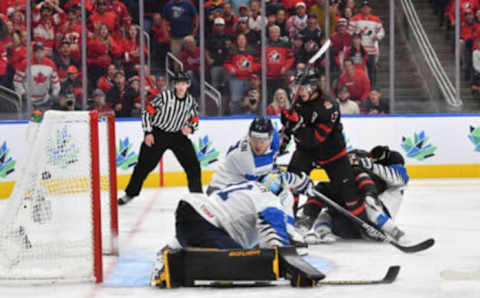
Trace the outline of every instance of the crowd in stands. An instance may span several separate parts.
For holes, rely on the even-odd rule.
[[[263,100],[268,104],[268,114],[278,115],[282,108],[289,108],[296,89],[295,78],[326,40],[325,17],[329,20],[332,45],[330,52],[330,65],[328,69],[324,57],[313,66],[322,74],[321,87],[339,100],[343,113],[389,113],[388,103],[383,102],[380,90],[375,89],[379,44],[385,34],[381,21],[375,14],[371,3],[363,0],[329,0],[329,10],[325,12],[326,0],[270,0],[266,2],[266,20],[261,18],[261,4],[259,0],[206,0],[203,8],[205,13],[205,49],[206,81],[222,92],[225,113],[238,114],[259,114]],[[141,32],[138,25],[138,0],[86,0],[87,24],[86,29],[88,90],[82,89],[81,38],[82,31],[80,0],[32,0],[32,48],[30,100],[34,108],[71,110],[80,109],[83,92],[87,92],[90,109],[112,107],[119,117],[137,116],[141,108],[140,93],[140,56],[151,57],[152,64],[145,67],[145,83],[146,99],[150,100],[167,87],[165,72],[165,55],[170,52],[182,61],[184,69],[189,72],[192,80],[190,91],[196,97],[200,91],[200,61],[198,4],[196,0],[145,0],[145,30],[150,35],[151,47],[140,53]],[[14,90],[22,96],[26,96],[27,41],[25,0],[2,0],[0,6],[0,85]],[[267,69],[261,70],[261,29],[264,24],[267,32],[266,56]],[[268,95],[266,99],[261,98],[261,72],[266,70]],[[326,87],[325,72],[330,74],[331,85]]]
[[[461,68],[465,81],[471,82],[472,95],[480,96],[480,1],[476,0],[460,0],[459,6],[460,10],[460,58]],[[455,15],[455,0],[434,0],[435,13],[440,16],[440,27],[445,27],[447,34],[447,38],[454,41]],[[452,48],[454,50],[454,42]]]

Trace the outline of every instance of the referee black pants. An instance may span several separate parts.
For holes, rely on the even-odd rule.
[[[200,164],[190,139],[180,132],[174,133],[165,132],[159,129],[154,129],[153,132],[155,143],[150,147],[146,146],[144,142],[142,142],[138,161],[136,165],[126,190],[126,195],[130,197],[138,196],[140,192],[145,179],[148,175],[156,166],[166,150],[170,149],[173,153],[183,168],[187,175],[189,191],[194,192],[202,193],[201,176],[201,171]]]

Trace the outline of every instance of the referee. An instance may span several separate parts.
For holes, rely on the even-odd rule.
[[[142,126],[145,134],[144,141],[141,146],[140,151],[139,158],[125,192],[124,196],[118,199],[118,204],[123,205],[127,203],[139,194],[144,181],[147,176],[156,166],[166,150],[170,149],[173,153],[187,174],[189,191],[202,193],[201,176],[201,168],[191,141],[187,136],[195,131],[198,127],[198,105],[195,99],[186,91],[190,86],[190,77],[184,71],[180,71],[175,74],[173,79],[175,86],[174,90],[168,90],[163,92],[150,103],[147,104],[142,112]]]

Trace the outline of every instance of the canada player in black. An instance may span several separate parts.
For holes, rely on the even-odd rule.
[[[342,132],[343,128],[340,119],[340,113],[338,104],[331,96],[322,91],[319,85],[320,76],[312,71],[304,75],[300,73],[298,77],[299,93],[297,102],[293,106],[291,110],[284,110],[281,115],[282,129],[282,146],[286,147],[292,135],[296,145],[296,150],[293,155],[288,166],[288,171],[299,174],[303,172],[309,174],[315,166],[321,166],[326,172],[330,180],[335,197],[353,214],[365,220],[367,219],[364,200],[356,195],[353,170],[348,161],[346,146]],[[309,198],[303,209],[304,217],[297,220],[298,224],[310,228],[317,214],[320,202]]]
[[[403,196],[409,180],[403,156],[395,150],[390,150],[388,146],[376,146],[369,152],[357,149],[349,151],[348,157],[354,171],[357,194],[365,199],[367,216],[371,223],[398,241],[405,233],[397,227],[394,221],[398,213],[401,204],[404,200]],[[322,210],[318,209],[318,217],[310,231],[305,233],[305,241],[310,244],[335,242],[337,236],[348,239],[363,238],[376,238],[355,229],[352,221],[334,209],[324,208]],[[334,196],[331,192],[330,182],[321,182],[316,185],[316,190],[332,199]]]

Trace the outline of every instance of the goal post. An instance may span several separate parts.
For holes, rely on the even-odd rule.
[[[31,122],[28,127],[26,144],[29,148],[28,157],[24,162],[18,179],[0,222],[0,280],[94,280],[98,283],[103,281],[102,254],[118,254],[117,180],[116,175],[115,126],[114,112],[110,110],[103,111],[77,112],[46,111],[40,124]]]

